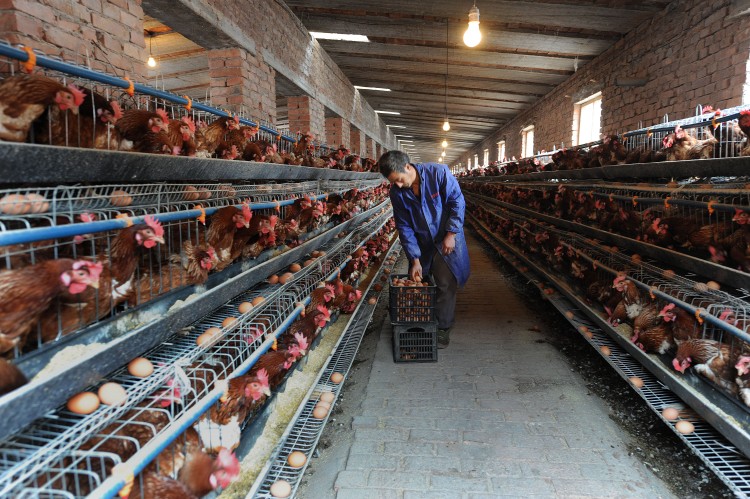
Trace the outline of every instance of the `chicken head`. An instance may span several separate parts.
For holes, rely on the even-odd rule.
[[[210,477],[211,486],[215,489],[219,487],[225,488],[237,479],[240,473],[240,465],[239,461],[233,452],[225,448],[221,448],[213,465],[213,471]]]
[[[83,292],[89,286],[96,289],[100,286],[98,280],[102,270],[102,264],[80,260],[73,263],[72,269],[64,272],[60,277],[62,283],[69,293],[76,294]]]

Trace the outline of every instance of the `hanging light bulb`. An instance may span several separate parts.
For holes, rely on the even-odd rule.
[[[444,149],[441,154],[441,156],[442,156],[444,157],[446,153],[446,152]]]
[[[149,35],[149,57],[147,61],[147,65],[152,68],[156,67],[156,61],[153,56],[152,49],[153,33],[150,31],[146,31]]]
[[[464,34],[463,39],[465,44],[469,47],[476,47],[481,41],[482,35],[479,29],[479,9],[474,5],[469,12],[469,19],[468,28]]]
[[[444,131],[449,131],[450,129],[450,125],[448,120],[447,117],[442,127]]]
[[[448,146],[447,140],[444,139],[441,144],[442,147],[445,148]]]

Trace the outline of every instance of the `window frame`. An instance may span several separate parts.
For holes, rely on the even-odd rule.
[[[506,156],[506,142],[507,141],[504,140],[497,142],[498,150],[498,162],[503,162]]]
[[[599,140],[601,136],[601,115],[602,93],[603,92],[599,91],[575,103],[574,104],[574,109],[572,138],[572,142],[574,146]],[[592,125],[598,121],[598,128],[594,133]],[[593,111],[590,116],[588,113],[590,107]],[[597,108],[598,106],[598,116],[594,117]],[[587,132],[582,139],[582,132]],[[584,130],[585,125],[588,129]]]
[[[535,125],[528,125],[522,129],[522,145],[521,158],[524,158],[534,156],[534,147]],[[529,136],[531,137],[530,144],[529,143]],[[527,151],[531,153],[527,155]]]

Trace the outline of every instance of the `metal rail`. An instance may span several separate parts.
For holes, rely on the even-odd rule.
[[[326,261],[305,268],[296,274],[294,280],[271,291],[262,305],[242,316],[213,340],[209,352],[203,347],[196,347],[195,339],[204,327],[220,325],[223,319],[235,312],[237,304],[258,295],[257,291],[242,294],[201,320],[191,332],[178,334],[161,347],[148,355],[158,357],[166,366],[180,366],[191,376],[191,370],[183,367],[192,364],[204,354],[209,358],[216,358],[224,350],[228,349],[232,352],[231,359],[226,362],[224,373],[229,374],[235,365],[234,373],[243,374],[272,342],[268,325],[256,319],[272,315],[277,336],[291,320],[288,316],[300,301],[313,290],[324,275],[346,261],[346,257],[352,249],[366,240],[369,231],[377,232],[390,216],[390,212],[385,212],[372,219],[343,239],[337,241],[329,248]],[[194,399],[183,402],[183,414],[172,414],[172,422],[156,439],[151,441],[126,463],[124,470],[139,472],[162,450],[166,447],[222,394],[207,385]],[[42,469],[47,461],[55,459],[61,453],[42,450],[56,444],[64,447],[65,439],[53,439],[34,454],[44,462],[34,466],[26,458],[20,468],[31,473],[35,470]],[[153,375],[141,383],[142,387],[132,385],[128,390],[129,396],[136,402],[143,399],[154,390],[153,384],[164,386],[165,378]],[[73,427],[72,432],[80,435],[76,441],[90,437],[92,429],[103,428],[112,418],[102,417],[98,411],[83,420],[91,427],[89,432],[80,433]],[[119,470],[117,476],[109,479],[97,490],[96,495],[103,490],[106,497],[114,495],[122,484],[123,476]],[[244,339],[246,332],[255,327],[263,333],[250,343]],[[166,357],[157,353],[165,349],[170,352]],[[23,483],[23,479],[15,478],[10,484]],[[23,433],[11,439],[23,439]]]
[[[392,269],[394,265],[388,266],[384,264],[378,270],[368,287],[363,293],[363,298],[350,318],[345,329],[324,366],[320,370],[314,382],[305,397],[305,402],[300,405],[281,438],[274,453],[260,473],[247,495],[245,499],[270,497],[270,487],[278,480],[286,480],[292,487],[292,492],[289,497],[294,497],[299,486],[302,477],[309,464],[313,452],[317,445],[334,407],[358,350],[362,339],[377,305],[370,305],[364,298],[369,295],[373,285],[380,282],[378,278],[386,268]],[[323,392],[331,392],[335,396],[327,415],[319,420],[311,415]],[[288,455],[294,451],[303,452],[308,458],[301,468],[293,468],[287,462]],[[387,255],[400,253],[400,244],[396,238]],[[335,372],[342,374],[344,378],[342,382],[337,384],[330,381],[330,377]]]
[[[107,342],[104,348],[79,361],[76,365],[69,366],[54,377],[32,382],[0,398],[0,438],[4,438],[23,427],[40,414],[63,404],[69,397],[101,379],[144,351],[162,343],[175,331],[179,331],[214,310],[219,304],[227,302],[281,267],[289,265],[320,245],[332,240],[343,231],[355,228],[388,205],[386,201],[354,218],[270,260],[230,277],[228,269],[211,277],[200,299],[180,308],[173,308],[173,298],[155,301],[139,314],[131,317],[117,327],[108,322],[87,334],[76,339],[78,344],[85,344]],[[52,356],[53,350],[46,350],[44,356],[33,356],[33,369],[41,369]],[[73,342],[61,342],[56,351],[71,346]],[[35,399],[35,407],[29,407],[28,399]],[[194,291],[186,290],[182,293],[186,297]],[[238,271],[242,268],[242,264],[237,264]]]
[[[524,257],[515,247],[493,233],[468,213],[467,220],[475,229],[478,234],[497,250],[499,254],[538,287],[542,287],[538,275],[553,283],[560,293],[545,296],[621,376],[632,384],[631,377],[638,376],[644,383],[644,387],[636,391],[657,414],[716,475],[741,497],[747,497],[750,493],[750,461],[710,425],[685,409],[677,395],[687,401],[689,405],[698,404],[710,411],[718,409],[705,399],[697,396],[672,373],[652,361],[650,356],[642,352],[610,327],[571,290],[532,261]],[[667,421],[660,412],[667,407],[673,407],[679,410],[679,420],[688,420],[693,423],[696,429],[692,434],[684,435],[674,429],[675,421]],[[707,419],[712,423],[724,421],[727,415],[710,412]],[[610,350],[610,355],[603,355],[601,348],[606,345]],[[528,266],[535,270],[530,273]],[[653,373],[652,367],[658,371]]]
[[[540,213],[492,198],[472,193],[466,194],[484,202],[495,205],[553,225],[559,228],[599,239],[648,257],[672,262],[679,267],[692,272],[696,272],[710,279],[717,279],[724,283],[731,285],[739,289],[747,287],[748,281],[747,274],[739,270],[724,266],[714,262],[706,260],[641,241],[602,230],[579,223]]]
[[[249,181],[277,180],[282,181],[321,180],[354,180],[383,178],[378,172],[357,172],[270,163],[179,157],[120,151],[113,151],[18,143],[0,143],[0,185],[19,184],[55,185],[60,183],[107,182],[115,183],[140,182],[183,182],[188,179],[200,182],[214,182],[218,180]],[[34,164],[34,168],[19,168],[18,165]]]

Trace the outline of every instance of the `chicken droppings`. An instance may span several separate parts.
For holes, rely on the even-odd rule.
[[[49,378],[74,366],[101,351],[106,347],[106,343],[93,343],[86,345],[76,345],[65,348],[56,354],[42,370],[37,373],[31,381],[34,382]]]
[[[343,332],[350,316],[341,314],[338,321],[330,326],[315,349],[307,355],[307,363],[303,369],[295,371],[287,380],[284,393],[276,393],[275,407],[261,434],[248,454],[242,461],[241,465],[242,473],[238,480],[221,493],[219,497],[223,499],[244,499],[246,495],[276,448],[283,433],[299,407],[303,402],[309,390]]]

